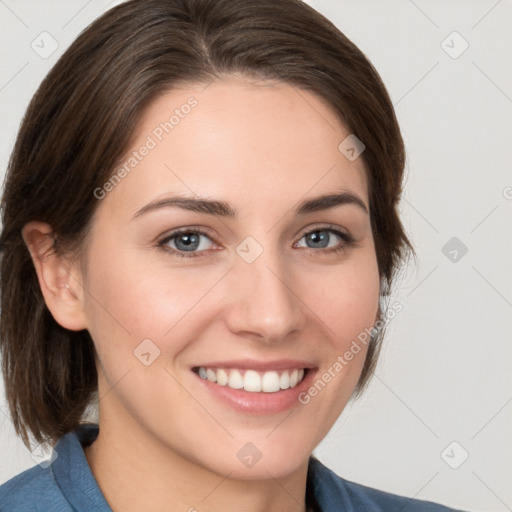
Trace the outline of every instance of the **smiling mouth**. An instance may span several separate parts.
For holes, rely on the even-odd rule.
[[[257,371],[248,369],[216,368],[195,367],[191,370],[196,373],[203,379],[221,386],[225,386],[237,390],[243,390],[254,393],[274,393],[279,391],[293,388],[299,384],[304,378],[308,371],[308,368],[296,368],[287,370]]]

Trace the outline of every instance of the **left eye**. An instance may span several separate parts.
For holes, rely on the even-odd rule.
[[[301,239],[301,240],[305,238],[307,242],[310,242],[314,245],[306,247],[315,249],[316,248],[323,249],[333,247],[328,245],[331,240],[333,233],[335,237],[340,238],[342,242],[349,242],[347,235],[336,230],[330,229],[316,229],[318,230],[311,231],[305,234]]]

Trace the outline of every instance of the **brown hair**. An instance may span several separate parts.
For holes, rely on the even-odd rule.
[[[339,115],[341,122],[367,146],[362,156],[367,171],[371,219],[383,297],[388,293],[400,263],[410,247],[396,211],[401,192],[405,156],[403,142],[390,98],[376,70],[361,52],[333,24],[300,0],[131,0],[112,9],[91,24],[67,49],[40,85],[25,114],[8,166],[2,203],[1,264],[1,312],[0,343],[6,392],[15,429],[28,446],[30,431],[37,442],[54,441],[78,425],[98,386],[93,343],[87,330],[75,332],[59,326],[46,307],[31,258],[20,232],[25,224],[35,219],[51,224],[56,238],[67,251],[82,246],[98,201],[92,192],[106,182],[129,145],[137,121],[150,100],[178,85],[210,81],[220,76],[235,73],[257,78],[277,80],[313,92]],[[359,395],[374,369],[381,342],[379,336],[372,339],[356,391]]]

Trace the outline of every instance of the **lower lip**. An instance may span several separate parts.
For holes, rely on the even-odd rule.
[[[221,402],[240,412],[257,414],[262,415],[280,413],[300,404],[298,396],[309,388],[317,370],[309,369],[301,382],[293,388],[270,393],[262,392],[250,392],[243,390],[233,389],[227,386],[222,386],[200,377],[197,373],[193,372],[205,389]]]

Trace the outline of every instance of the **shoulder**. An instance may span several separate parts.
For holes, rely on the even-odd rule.
[[[51,467],[45,468],[37,465],[19,474],[0,486],[0,511],[4,512],[35,512],[39,511],[66,512],[70,512],[73,510],[62,494],[56,481]]]
[[[80,424],[75,430],[62,436],[52,450],[50,459],[44,460],[39,464],[19,474],[0,487],[0,512],[64,512],[83,511],[112,512],[95,480],[87,461],[83,448],[95,439],[99,431],[98,425],[92,424]]]
[[[316,499],[320,505],[322,512],[333,512],[339,510],[340,505],[344,505],[343,511],[357,512],[361,510],[371,510],[375,512],[388,512],[402,510],[409,512],[462,512],[437,503],[410,498],[375,489],[345,479],[339,476],[322,464],[313,456],[311,460],[312,474],[312,482]]]
[[[385,511],[400,510],[404,509],[410,512],[461,512],[438,503],[410,498],[390,493],[349,481],[343,479],[343,484],[353,501],[363,504],[367,507],[371,507],[371,510]]]

